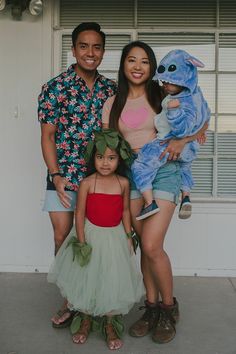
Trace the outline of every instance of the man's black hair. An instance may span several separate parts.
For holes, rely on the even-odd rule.
[[[81,32],[91,30],[96,32],[101,36],[103,43],[103,48],[105,48],[105,34],[102,30],[101,32],[101,28],[99,24],[95,22],[84,22],[80,24],[73,30],[72,35],[72,44],[74,48],[76,47],[76,43],[78,36]]]

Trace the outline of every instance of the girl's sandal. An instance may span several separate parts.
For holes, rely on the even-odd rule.
[[[109,349],[112,350],[116,350],[121,348],[123,344],[123,343],[121,340],[117,335],[113,327],[112,323],[108,323],[105,327],[106,335],[106,341]]]
[[[58,319],[59,320],[64,317],[66,318],[64,319],[58,323],[55,322],[55,318],[53,317],[51,321],[52,321],[52,324],[53,328],[59,328],[57,329],[64,328],[68,327],[72,323],[73,317],[75,313],[76,312],[69,310],[71,309],[65,308],[60,310],[59,310],[56,315]],[[65,316],[66,315],[68,316]]]
[[[72,337],[72,341],[77,344],[84,344],[87,339],[92,327],[92,320],[91,316],[84,314],[78,313],[78,315],[75,315],[74,319],[71,325]],[[77,326],[77,330],[75,329]]]
[[[109,349],[112,350],[116,350],[121,348],[123,344],[122,339],[121,341],[121,336],[124,330],[124,327],[121,316],[116,316],[112,317],[110,316],[106,316],[105,319],[103,326],[103,332]]]

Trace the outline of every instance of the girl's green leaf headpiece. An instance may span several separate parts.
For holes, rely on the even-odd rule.
[[[90,159],[92,155],[94,147],[96,147],[96,149],[99,153],[103,155],[104,154],[107,147],[113,150],[116,150],[117,152],[127,165],[130,165],[132,162],[132,151],[130,146],[128,142],[124,140],[124,139],[120,134],[118,131],[111,129],[105,129],[99,132],[94,132],[94,140],[89,142],[85,153],[85,159],[87,163]]]

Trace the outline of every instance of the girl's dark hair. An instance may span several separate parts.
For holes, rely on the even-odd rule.
[[[116,150],[115,148],[115,150],[119,157],[119,162],[116,170],[115,173],[122,176],[127,177],[127,173],[128,167],[124,161],[121,157],[119,153],[119,144]],[[94,146],[92,153],[87,165],[87,169],[86,176],[88,176],[96,172],[95,163],[95,155],[97,151],[96,146]]]
[[[109,119],[109,128],[112,128],[118,130],[118,121],[127,99],[128,94],[129,90],[128,81],[125,75],[124,70],[124,66],[125,60],[129,53],[132,48],[138,47],[143,49],[146,53],[148,57],[150,65],[150,76],[146,83],[146,91],[147,99],[150,105],[157,114],[161,111],[161,100],[162,98],[161,89],[157,81],[153,81],[152,79],[155,74],[157,68],[157,64],[156,60],[155,55],[151,47],[147,44],[141,41],[133,41],[128,44],[124,47],[122,52],[118,74],[118,86],[117,93],[112,106]]]

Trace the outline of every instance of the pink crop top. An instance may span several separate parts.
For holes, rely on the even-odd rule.
[[[150,106],[146,99],[145,95],[144,95],[135,99],[127,99],[126,103],[124,107],[120,118],[119,119],[119,129],[124,138],[128,141],[132,149],[140,149],[144,145],[149,142],[153,140],[156,136],[156,132],[154,124],[154,117],[156,114]],[[102,123],[109,124],[109,117],[112,105],[114,101],[115,96],[111,96],[105,103],[103,107],[102,119]]]

